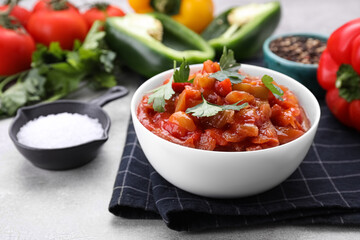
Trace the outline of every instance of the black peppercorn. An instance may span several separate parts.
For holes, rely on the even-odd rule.
[[[318,64],[321,54],[325,50],[326,46],[326,42],[320,40],[315,38],[299,36],[291,36],[287,37],[283,37],[273,40],[270,44],[270,50],[277,55],[288,60],[306,64]]]

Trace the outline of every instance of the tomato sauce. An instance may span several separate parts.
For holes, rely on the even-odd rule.
[[[246,77],[239,84],[232,84],[229,79],[219,81],[208,76],[220,70],[219,64],[209,60],[205,62],[202,70],[190,76],[189,79],[194,79],[192,83],[173,83],[172,87],[175,92],[171,99],[166,101],[164,112],[156,112],[148,102],[149,94],[144,96],[137,109],[137,116],[141,123],[149,130],[160,137],[174,143],[189,147],[206,150],[225,151],[251,151],[274,147],[291,141],[303,135],[310,127],[310,123],[303,109],[299,104],[295,95],[284,86],[278,85],[284,92],[282,101],[276,98],[264,85],[259,77],[250,76],[243,73]],[[239,102],[238,105],[248,102],[248,106],[238,111],[232,110],[224,110],[211,117],[196,117],[186,112],[187,109],[202,103],[202,95],[208,102],[219,105],[229,105]]]

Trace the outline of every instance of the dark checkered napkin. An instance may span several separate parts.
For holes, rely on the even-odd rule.
[[[139,144],[131,120],[129,124],[127,139],[115,184],[109,209],[114,215],[130,218],[162,218],[169,228],[177,230],[195,231],[204,229],[230,227],[238,227],[255,224],[278,223],[284,222],[299,224],[360,224],[360,134],[339,124],[330,113],[324,103],[321,104],[322,115],[316,137],[305,159],[296,171],[285,181],[278,186],[264,193],[251,197],[227,200],[205,198],[191,194],[175,187],[162,178],[151,166],[145,156]]]

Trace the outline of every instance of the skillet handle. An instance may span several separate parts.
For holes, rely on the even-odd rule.
[[[127,95],[129,92],[126,87],[120,86],[117,86],[110,88],[106,93],[99,97],[90,101],[90,104],[94,104],[102,107],[103,106],[109,102]]]

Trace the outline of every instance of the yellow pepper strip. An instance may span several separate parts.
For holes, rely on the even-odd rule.
[[[208,25],[213,19],[213,14],[214,6],[212,0],[181,0],[180,8],[178,14],[172,16],[173,19],[183,24],[197,33],[201,33]],[[140,13],[145,13],[154,11],[151,5],[151,0],[129,0],[129,5],[133,8],[135,12]]]

